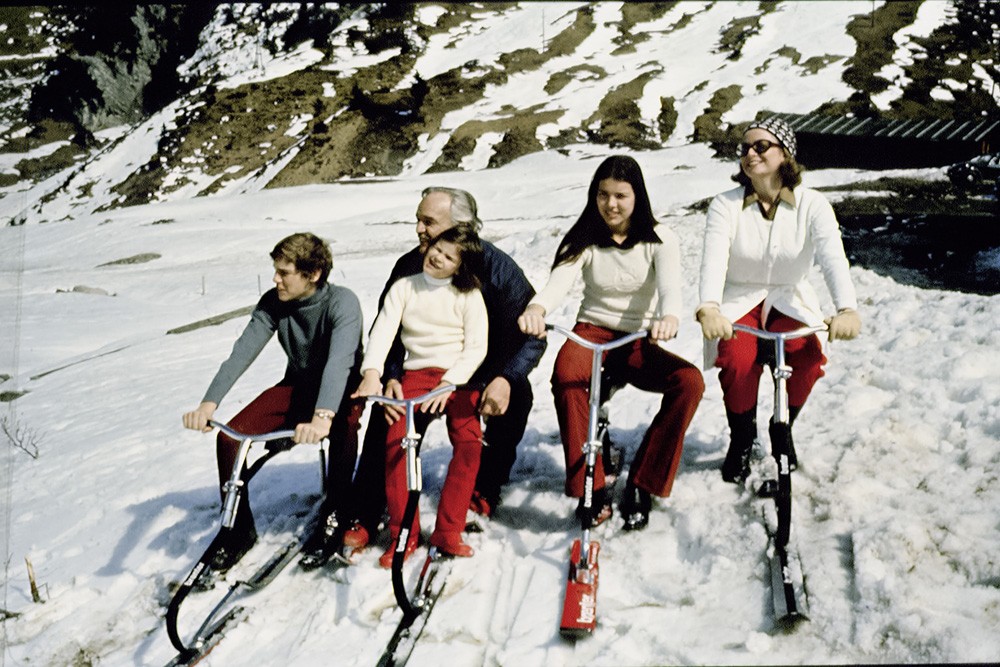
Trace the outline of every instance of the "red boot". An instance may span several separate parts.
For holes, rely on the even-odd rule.
[[[353,549],[358,550],[362,549],[368,545],[370,538],[368,530],[359,522],[354,522],[345,533],[343,541],[344,545]]]
[[[474,553],[473,548],[462,541],[461,534],[452,532],[442,533],[435,531],[430,538],[430,544],[446,554],[459,557],[471,557]]]
[[[389,547],[379,559],[379,563],[382,568],[389,569],[392,567],[393,560],[397,544],[397,539],[393,539]],[[408,539],[403,558],[404,562],[416,551],[418,544],[418,539],[415,535]]]

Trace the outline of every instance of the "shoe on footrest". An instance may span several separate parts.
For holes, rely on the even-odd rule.
[[[218,574],[224,574],[229,570],[256,544],[257,538],[256,530],[252,528],[250,530],[232,534],[227,538],[209,563],[209,567]]]
[[[344,545],[355,550],[363,549],[370,543],[370,535],[368,530],[359,522],[354,522],[345,533],[343,540]]]
[[[443,533],[433,532],[430,538],[429,543],[434,546],[447,555],[459,557],[471,557],[475,553],[473,548],[462,541],[460,533]]]
[[[592,498],[592,507],[591,527],[595,527],[600,525],[612,518],[613,514],[613,509],[610,500],[607,499],[606,488],[604,488],[594,490]],[[586,511],[583,498],[581,498],[575,512],[577,519],[582,522]]]
[[[398,539],[393,539],[388,549],[380,556],[379,561],[380,566],[385,569],[391,569],[398,541]],[[407,542],[403,558],[405,562],[417,549],[419,540],[415,537],[411,537]]]
[[[474,491],[470,501],[469,509],[477,514],[488,518],[491,517],[495,509],[498,504],[498,500],[485,496],[478,491]]]
[[[624,519],[624,530],[629,531],[642,530],[647,526],[651,509],[652,501],[650,493],[629,483],[626,487],[619,509]]]
[[[303,555],[298,564],[304,570],[308,571],[324,566],[339,550],[342,542],[339,538],[337,529],[338,525],[336,519],[331,516],[324,522],[320,524],[303,546]]]

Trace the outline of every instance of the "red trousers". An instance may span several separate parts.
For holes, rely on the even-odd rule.
[[[277,385],[264,391],[227,423],[230,427],[242,433],[257,434],[293,428],[298,424],[311,421],[315,397],[298,395],[294,387],[287,385]],[[325,506],[327,512],[339,510],[345,501],[349,490],[358,448],[358,430],[364,404],[345,398],[332,423],[329,438],[329,453],[326,484],[328,491]],[[230,479],[240,443],[220,432],[217,438],[217,457],[220,486]],[[252,522],[249,504],[249,485],[242,489],[235,529],[248,529]]]
[[[652,343],[646,338],[606,353],[604,359],[604,375],[617,385],[630,384],[642,390],[663,394],[659,411],[654,416],[630,467],[629,482],[659,497],[669,496],[681,458],[684,436],[704,392],[703,374],[692,364]],[[565,492],[570,497],[582,497],[584,489],[585,459],[582,448],[588,434],[590,384],[593,352],[571,341],[566,341],[557,355],[552,378],[553,390],[565,457],[567,473]],[[572,330],[583,338],[596,343],[606,343],[621,337],[623,333],[579,321]],[[594,489],[603,488],[605,482],[602,459],[597,457]]]
[[[737,333],[731,340],[720,340],[718,344],[718,355],[715,365],[720,368],[719,378],[723,393],[725,406],[729,411],[740,414],[748,412],[757,406],[760,378],[763,368],[758,359],[758,341],[753,335]],[[785,341],[786,362],[792,369],[792,375],[787,382],[790,407],[802,407],[815,383],[824,373],[821,367],[826,361],[819,338],[814,335]],[[763,303],[736,321],[736,323],[777,332],[785,332],[804,327],[804,324],[773,309],[769,315],[766,327],[761,326]],[[760,344],[773,345],[769,340]]]
[[[449,398],[445,411],[449,437],[454,449],[443,486],[438,507],[435,534],[452,534],[459,537],[465,526],[465,520],[479,467],[482,445],[482,434],[477,407],[479,391],[457,390]],[[407,429],[404,417],[389,426],[386,445],[386,470],[385,485],[391,535],[395,538],[399,533],[408,497],[406,474],[406,451],[400,446]],[[408,398],[428,392],[439,384],[445,370],[436,368],[405,371],[401,380],[404,397]],[[417,431],[422,434],[431,420],[417,412]],[[419,535],[419,510],[411,530],[411,535]]]

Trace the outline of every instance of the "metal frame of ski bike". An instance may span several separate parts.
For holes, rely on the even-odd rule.
[[[791,627],[802,621],[807,621],[808,606],[804,586],[797,586],[790,572],[789,542],[791,527],[792,492],[790,459],[791,443],[791,431],[787,387],[787,382],[793,373],[786,361],[785,341],[806,337],[827,330],[827,325],[805,327],[786,332],[773,332],[733,323],[734,331],[750,334],[759,339],[774,342],[774,361],[768,360],[768,365],[772,365],[772,375],[774,383],[774,405],[772,422],[769,428],[772,455],[778,464],[777,490],[773,495],[777,517],[777,531],[772,537],[774,551],[771,557],[772,591],[776,619],[780,624]]]
[[[430,556],[421,573],[414,599],[410,600],[405,589],[402,572],[405,552],[422,488],[422,472],[419,454],[421,442],[421,435],[417,430],[414,417],[414,407],[458,388],[454,385],[446,385],[415,397],[400,399],[384,396],[369,396],[366,401],[405,408],[406,433],[400,445],[406,452],[406,466],[408,497],[393,556],[392,567],[392,583],[395,597],[404,615],[404,621],[412,622],[422,611],[426,600],[423,593],[427,564],[436,557],[437,549],[432,546]]]
[[[181,604],[191,591],[229,535],[235,522],[240,496],[245,485],[260,469],[264,463],[280,452],[286,451],[295,445],[283,443],[280,447],[271,447],[243,472],[251,447],[255,443],[263,443],[293,439],[295,430],[283,430],[260,434],[243,434],[222,423],[211,420],[207,423],[240,443],[230,478],[221,486],[225,494],[222,508],[219,532],[175,593],[168,606],[166,614],[166,628],[170,641],[180,654],[174,664],[183,664],[203,650],[206,638],[217,633],[243,612],[241,607],[234,608],[213,624],[216,615],[240,587],[257,590],[271,581],[299,551],[295,547],[299,540],[286,546],[248,579],[235,581],[224,596],[212,610],[195,633],[191,644],[187,646],[181,638],[177,628],[177,618]],[[324,495],[326,491],[326,456],[322,442],[319,449]]]
[[[594,343],[583,338],[569,329],[556,325],[546,324],[546,330],[557,332],[576,344],[592,351],[592,359],[589,401],[588,436],[582,447],[585,458],[583,510],[581,518],[581,537],[573,542],[572,547],[560,631],[561,636],[572,638],[590,635],[596,626],[596,595],[598,579],[598,561],[599,543],[591,540],[590,535],[593,519],[593,490],[597,458],[602,452],[607,428],[607,422],[601,419],[603,354],[648,336],[649,330],[642,330],[603,344]]]

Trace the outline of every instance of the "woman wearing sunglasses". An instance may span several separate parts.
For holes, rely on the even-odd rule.
[[[700,304],[695,312],[706,340],[705,355],[706,368],[717,366],[732,439],[721,471],[724,481],[741,484],[749,474],[750,453],[757,434],[756,409],[762,361],[757,352],[757,338],[747,335],[734,337],[732,322],[779,332],[827,323],[830,340],[856,338],[861,328],[855,292],[836,217],[830,204],[818,191],[800,186],[802,168],[796,161],[796,139],[793,129],[781,118],[773,117],[751,123],[743,134],[735,188],[715,196],[708,209],[700,279]],[[793,423],[816,381],[823,375],[822,366],[826,361],[819,338],[814,335],[786,342],[787,362],[794,370],[788,383],[790,418]],[[820,267],[837,313],[824,319],[818,296],[807,277],[814,262]],[[794,449],[791,464],[795,467]]]

